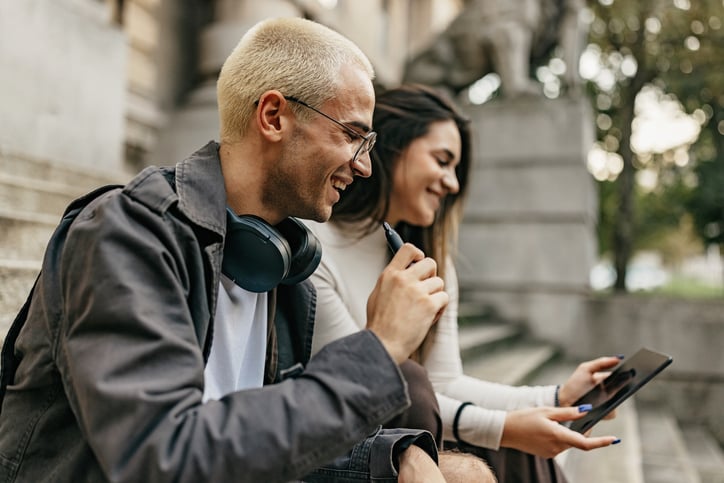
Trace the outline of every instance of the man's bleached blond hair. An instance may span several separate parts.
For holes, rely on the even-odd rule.
[[[255,103],[264,92],[273,89],[279,90],[282,94],[300,99],[313,106],[317,107],[334,97],[337,91],[340,68],[345,65],[357,66],[365,71],[371,80],[374,76],[374,70],[369,60],[353,42],[340,34],[318,23],[300,18],[276,18],[259,22],[247,32],[222,66],[217,85],[217,96],[220,120],[220,134],[222,142],[236,142],[245,134],[255,109]],[[313,114],[293,103],[291,107],[301,120],[306,120]]]

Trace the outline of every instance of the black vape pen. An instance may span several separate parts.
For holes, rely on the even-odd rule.
[[[382,222],[385,232],[386,239],[389,247],[394,255],[402,246],[404,242],[400,236],[387,222]]]

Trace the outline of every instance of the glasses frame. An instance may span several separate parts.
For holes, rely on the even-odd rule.
[[[355,152],[351,162],[354,163],[362,152],[364,147],[364,152],[369,153],[375,145],[377,134],[375,131],[370,131],[365,135],[355,130],[349,126],[323,112],[320,110],[293,96],[283,96],[287,100],[296,103],[314,111],[343,128],[353,139],[362,139],[362,142]]]

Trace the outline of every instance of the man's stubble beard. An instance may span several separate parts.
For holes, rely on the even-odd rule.
[[[305,192],[304,184],[308,184],[318,172],[311,170],[320,163],[299,158],[300,153],[310,152],[304,149],[306,143],[300,131],[296,129],[289,143],[275,166],[271,167],[267,181],[267,186],[263,193],[263,204],[271,206],[275,206],[281,211],[289,216],[321,222],[326,222],[332,209],[324,210],[319,206],[320,193],[311,193]],[[315,184],[312,189],[320,189],[319,185]]]

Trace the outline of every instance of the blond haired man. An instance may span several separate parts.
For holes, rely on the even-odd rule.
[[[442,481],[431,436],[423,431],[374,431],[410,403],[397,364],[404,361],[448,301],[432,260],[410,245],[403,248],[382,275],[369,303],[369,329],[333,344],[309,361],[315,297],[307,278],[320,258],[313,239],[291,216],[325,221],[343,189],[357,176],[370,175],[369,150],[374,142],[371,121],[374,99],[370,61],[349,40],[313,22],[297,19],[274,19],[259,24],[245,35],[224,66],[219,79],[220,143],[211,142],[174,167],[145,169],[124,187],[105,187],[73,203],[50,241],[38,281],[10,331],[3,348],[0,387],[0,479],[4,481],[151,481],[284,481],[299,478],[355,447],[346,469],[335,467],[317,477]]]

